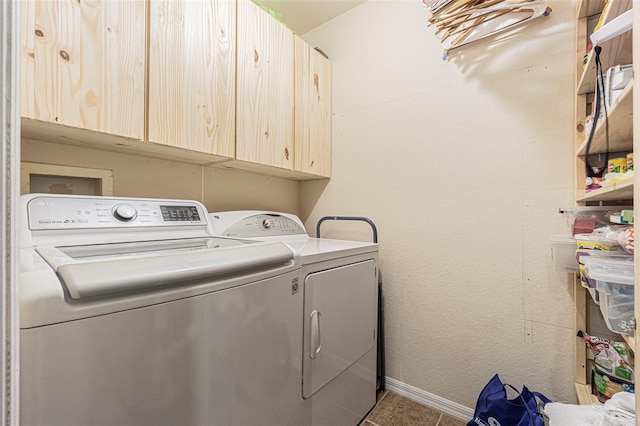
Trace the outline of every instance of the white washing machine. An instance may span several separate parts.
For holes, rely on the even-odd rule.
[[[194,201],[43,195],[22,196],[22,210],[19,289],[20,311],[20,413],[22,425],[286,425],[299,426],[310,422],[300,394],[303,299],[298,283],[301,268],[291,249],[281,242],[258,243],[214,237],[205,207]]]
[[[258,211],[233,211],[210,214],[215,236],[219,236],[268,242],[278,241],[288,244],[300,258],[302,265],[300,275],[304,293],[302,363],[302,382],[301,393],[310,425],[357,425],[376,404],[377,309],[378,275],[377,262],[379,245],[371,243],[326,239],[310,238],[298,216],[281,213]]]

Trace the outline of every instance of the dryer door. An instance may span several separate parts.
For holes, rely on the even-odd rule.
[[[377,281],[376,264],[374,260],[365,261],[309,274],[305,279],[304,288],[305,295],[304,318],[303,397],[309,398],[334,378],[375,347],[376,337],[376,309]]]

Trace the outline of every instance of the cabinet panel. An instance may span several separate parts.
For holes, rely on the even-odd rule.
[[[295,170],[322,176],[329,177],[331,170],[331,62],[297,36],[295,38]]]
[[[227,0],[186,1],[154,0],[150,2],[149,33],[149,103],[148,108],[149,120],[148,137],[149,141],[232,158],[234,154],[235,110],[235,2]]]
[[[237,114],[236,159],[292,170],[293,164],[293,33],[281,24],[248,0],[238,0],[238,54],[237,77]]]
[[[121,1],[38,1],[21,1],[22,32],[21,37],[21,88],[22,116],[34,119],[139,139],[144,137],[145,53],[145,4],[143,0]]]

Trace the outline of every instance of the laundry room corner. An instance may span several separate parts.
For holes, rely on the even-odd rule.
[[[640,150],[639,97],[640,0],[10,0],[0,4],[0,85],[2,253],[0,313],[3,406],[0,424],[60,425],[423,426],[570,426],[599,426],[616,416],[616,426],[636,426],[635,360],[640,290],[640,258],[634,258],[635,198],[640,197],[640,178],[634,175],[634,150]],[[554,417],[566,407],[567,418]]]
[[[571,138],[573,74],[574,2],[549,1],[553,14],[519,30],[516,35],[491,45],[481,45],[442,61],[442,48],[426,22],[428,14],[418,1],[386,2],[369,1],[303,35],[306,40],[327,52],[333,63],[333,176],[324,189],[314,182],[301,182],[301,211],[309,229],[325,214],[368,216],[379,227],[380,263],[384,297],[387,377],[471,408],[484,383],[498,371],[511,382],[545,390],[554,399],[573,402],[573,285],[566,275],[553,270],[549,257],[549,236],[562,230],[564,225],[556,207],[573,201],[573,171],[568,167],[574,155],[571,144],[562,143]]]

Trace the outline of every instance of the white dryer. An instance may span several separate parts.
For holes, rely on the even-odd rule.
[[[290,246],[301,261],[300,280],[304,294],[303,323],[302,384],[301,391],[310,425],[357,425],[376,404],[376,389],[378,260],[378,244],[329,239],[310,238],[298,217],[283,213],[259,211],[230,211],[210,214],[214,235],[240,239],[283,242]]]

